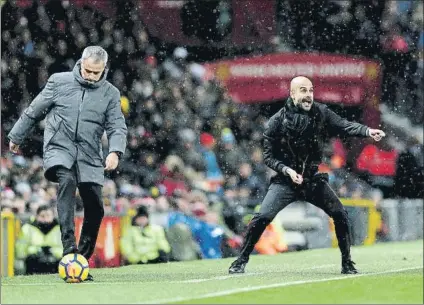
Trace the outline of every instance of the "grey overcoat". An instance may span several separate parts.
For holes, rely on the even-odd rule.
[[[72,72],[57,73],[52,75],[44,88],[23,113],[10,132],[8,138],[16,144],[21,145],[36,122],[46,118],[44,134],[43,157],[45,173],[46,178],[57,183],[57,179],[51,169],[59,165],[70,169],[75,163],[78,182],[91,182],[103,185],[104,173],[101,139],[105,130],[109,144],[109,152],[125,153],[127,129],[120,105],[120,95],[119,90],[106,80],[107,69],[98,82],[91,83],[83,79],[80,72],[80,61],[78,61]]]

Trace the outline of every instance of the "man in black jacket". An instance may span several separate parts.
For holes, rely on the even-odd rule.
[[[264,134],[264,163],[277,173],[271,180],[271,184],[261,206],[260,210],[249,223],[240,255],[232,264],[229,269],[229,273],[243,273],[251,252],[266,227],[280,211],[292,202],[299,200],[308,201],[325,211],[334,221],[337,239],[342,256],[342,274],[349,274],[357,273],[350,255],[349,227],[347,214],[342,204],[328,183],[328,174],[318,174],[318,165],[320,164],[324,141],[328,136],[355,136],[370,137],[379,142],[385,135],[383,131],[369,128],[358,123],[350,122],[342,118],[322,104],[313,101],[313,84],[308,78],[300,76],[292,80],[290,86],[290,97],[284,107],[268,121]]]

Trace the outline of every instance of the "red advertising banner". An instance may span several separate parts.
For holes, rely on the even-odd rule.
[[[117,267],[121,265],[121,259],[119,242],[121,233],[121,218],[117,216],[107,216],[103,218],[96,245],[95,251],[89,262],[89,267]],[[83,217],[76,217],[75,219],[76,235],[78,241],[79,239],[83,221]]]
[[[216,62],[204,65],[207,71],[207,78],[216,78],[225,86],[234,100],[241,103],[249,103],[268,102],[285,99],[289,96],[289,89],[290,81],[293,77],[301,75],[311,78],[314,84],[314,98],[319,101],[330,103],[338,103],[353,106],[360,106],[364,108],[363,119],[364,123],[379,122],[379,114],[378,107],[381,90],[381,71],[379,62],[360,58],[335,55],[310,53],[285,53],[233,59]]]
[[[371,173],[372,175],[379,176],[395,176],[396,172],[396,168],[398,156],[398,151],[394,150],[387,151],[380,149],[374,144],[367,144],[364,148],[358,157],[356,161],[356,166],[359,170]]]

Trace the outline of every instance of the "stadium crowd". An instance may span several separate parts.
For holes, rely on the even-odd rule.
[[[273,42],[277,50],[284,51],[294,50],[328,52],[333,53],[358,55],[381,60],[384,70],[382,103],[386,103],[390,110],[409,118],[413,124],[423,124],[424,104],[423,106],[424,91],[420,84],[424,75],[423,68],[423,48],[424,42],[423,19],[423,3],[419,1],[393,1],[375,0],[365,3],[350,0],[344,1],[328,1],[328,3],[281,0],[279,4],[280,34]]]
[[[256,107],[236,104],[217,82],[203,79],[204,68],[197,62],[187,62],[188,52],[184,47],[177,47],[167,56],[160,54],[136,12],[118,10],[116,18],[108,18],[89,7],[77,8],[65,1],[48,1],[44,6],[35,1],[25,9],[16,6],[15,1],[7,0],[2,5],[2,58],[1,133],[2,137],[1,176],[1,190],[2,210],[9,210],[19,215],[30,214],[34,216],[41,205],[55,206],[56,186],[44,179],[42,167],[42,121],[22,149],[23,155],[13,155],[8,151],[6,136],[21,112],[43,87],[51,74],[71,70],[86,45],[102,45],[110,54],[109,79],[121,92],[121,106],[129,128],[127,151],[116,172],[108,176],[103,191],[105,211],[125,214],[132,210],[132,215],[167,215],[155,218],[155,223],[165,227],[178,223],[186,224],[197,241],[202,241],[196,255],[189,254],[185,257],[211,258],[231,255],[240,243],[240,236],[249,216],[261,201],[271,173],[262,162],[262,130],[267,118]],[[281,51],[293,49],[326,51],[374,56],[381,53],[386,67],[383,99],[395,109],[402,103],[401,112],[412,111],[418,116],[411,116],[415,123],[422,123],[423,90],[417,81],[423,72],[422,31],[422,4],[413,7],[396,6],[387,0],[381,24],[375,21],[366,6],[356,5],[352,14],[353,1],[341,1],[350,5],[338,5],[340,10],[327,22],[331,25],[330,39],[316,39],[315,44],[288,36],[276,39],[274,47]],[[383,197],[381,191],[372,188],[344,169],[343,148],[340,140],[334,139],[328,146],[322,169],[330,173],[330,182],[341,197],[372,198],[377,204]],[[299,16],[297,20],[290,19],[293,34],[310,19]],[[354,28],[344,25],[355,20],[357,37],[353,39],[345,32]],[[350,44],[333,38],[343,32]],[[305,37],[312,37],[318,30],[312,27]],[[339,41],[340,46],[329,44],[331,40]],[[224,239],[226,246],[225,252],[221,246]],[[329,42],[327,46],[318,44],[324,41]],[[409,18],[403,18],[407,10]],[[200,225],[202,230],[193,230]],[[280,251],[288,250],[279,246]]]

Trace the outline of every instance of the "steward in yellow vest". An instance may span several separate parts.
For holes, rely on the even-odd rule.
[[[170,246],[165,234],[164,228],[158,225],[150,224],[149,221],[149,214],[147,208],[144,206],[140,206],[132,220],[132,225],[124,230],[123,234],[120,241],[120,246],[121,252],[127,263],[132,264],[160,263],[169,261]]]
[[[60,228],[58,222],[54,217],[53,211],[51,207],[45,205],[39,207],[36,212],[35,220],[29,222],[23,225],[20,232],[16,245],[16,257],[25,261],[26,269],[26,274],[49,273],[57,273],[58,264],[62,256],[63,247],[62,249]]]

